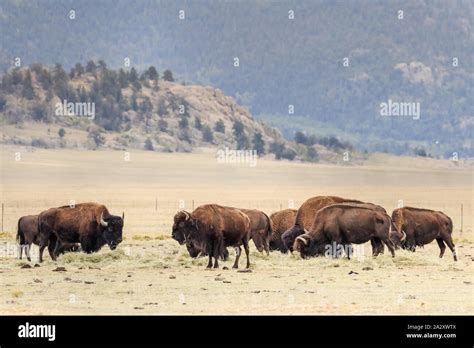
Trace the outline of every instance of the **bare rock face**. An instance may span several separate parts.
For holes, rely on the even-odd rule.
[[[168,149],[174,151],[190,151],[195,147],[204,147],[227,146],[235,149],[235,142],[233,128],[235,122],[241,122],[250,141],[255,133],[261,133],[264,140],[267,144],[274,141],[286,142],[279,131],[256,121],[247,109],[241,106],[231,97],[224,94],[221,90],[210,87],[191,85],[183,85],[160,80],[158,91],[148,90],[143,91],[141,98],[148,98],[153,105],[157,105],[146,124],[135,114],[131,113],[133,128],[131,132],[138,136],[149,135],[152,139],[157,141],[158,146],[162,146],[164,150]],[[196,119],[200,120],[203,128],[207,126],[213,131],[213,142],[206,141],[203,137],[202,130],[197,129],[195,125]],[[185,130],[179,127],[180,118],[187,118],[189,126]],[[223,121],[225,128],[224,133],[216,131],[215,126],[218,121]],[[160,120],[167,123],[168,132],[160,130]]]

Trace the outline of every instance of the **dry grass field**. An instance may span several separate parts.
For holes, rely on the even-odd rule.
[[[204,150],[192,154],[104,151],[36,150],[4,146],[1,152],[0,193],[4,206],[3,233],[0,240],[0,313],[5,314],[466,314],[474,312],[474,245],[472,217],[473,201],[473,178],[471,166],[433,160],[373,155],[366,166],[332,166],[259,160],[257,166],[217,163],[214,154]],[[173,214],[182,207],[191,210],[201,204],[212,202],[239,207],[258,208],[268,213],[293,205],[297,207],[308,197],[328,194],[354,198],[379,204],[391,211],[401,199],[404,204],[442,210],[452,217],[455,229],[454,236],[460,260],[455,263],[448,249],[443,259],[438,258],[438,247],[435,242],[413,253],[399,250],[393,260],[387,253],[373,260],[368,244],[359,249],[359,257],[352,260],[321,258],[302,260],[296,255],[271,254],[267,257],[258,253],[252,244],[251,254],[252,272],[246,273],[221,268],[231,267],[234,255],[217,270],[204,270],[207,258],[191,259],[184,248],[169,238]],[[124,242],[113,253],[106,246],[98,254],[87,255],[79,253],[63,255],[54,264],[49,258],[39,267],[33,267],[37,259],[37,246],[29,268],[21,268],[29,262],[17,260],[14,236],[18,218],[23,215],[37,213],[47,208],[67,204],[71,201],[79,202],[92,201],[104,203],[115,215],[125,211]],[[461,234],[461,204],[464,210],[463,229]],[[58,267],[64,267],[66,271],[54,271]]]

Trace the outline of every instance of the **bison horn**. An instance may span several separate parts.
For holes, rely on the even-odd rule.
[[[187,212],[183,210],[182,212],[184,213],[185,217],[186,222],[188,219],[189,221],[190,216],[191,215]]]
[[[308,233],[309,233],[307,229],[303,228],[305,229],[303,229],[305,234]]]
[[[403,237],[401,239],[402,242],[405,241],[406,237],[406,233],[402,230]]]
[[[124,220],[124,211],[122,215],[122,220]]]
[[[307,245],[308,242],[307,239],[304,238],[300,236],[299,236],[295,239],[300,241],[305,245]]]
[[[103,227],[107,227],[108,225],[108,224],[103,218],[103,213],[102,211],[100,218],[100,223]]]

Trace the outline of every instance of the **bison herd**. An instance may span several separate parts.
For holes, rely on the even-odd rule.
[[[303,203],[299,209],[287,209],[276,212],[269,216],[263,212],[255,209],[245,209],[209,204],[200,206],[191,212],[183,210],[175,213],[171,236],[181,245],[185,245],[191,257],[208,256],[208,268],[218,268],[220,259],[226,260],[229,255],[227,247],[235,247],[236,255],[233,267],[237,269],[243,246],[246,259],[246,268],[250,267],[249,241],[252,240],[258,251],[268,253],[277,250],[283,252],[298,252],[302,258],[317,256],[330,256],[337,257],[343,254],[350,258],[353,244],[371,243],[373,257],[382,254],[386,245],[393,258],[398,247],[413,251],[416,247],[425,245],[436,239],[440,249],[439,257],[443,257],[447,244],[457,262],[456,250],[452,238],[453,224],[451,218],[442,212],[419,208],[407,207],[395,209],[390,217],[383,207],[371,203],[331,196],[317,196],[309,199]],[[20,245],[20,259],[24,250],[29,261],[30,259],[29,249],[33,243],[39,246],[39,261],[43,261],[43,252],[46,246],[53,261],[59,254],[69,251],[82,251],[89,253],[97,251],[106,244],[113,250],[122,240],[124,216],[111,215],[104,205],[93,203],[84,203],[75,205],[48,209],[38,215],[21,217],[18,222],[17,240]]]

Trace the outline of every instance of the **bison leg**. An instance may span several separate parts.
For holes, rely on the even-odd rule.
[[[246,262],[246,267],[247,269],[250,268],[249,251],[249,247],[248,240],[244,239],[243,241],[244,249],[246,254],[247,264]]]
[[[212,264],[213,248],[213,244],[212,242],[208,242],[207,247],[207,251],[209,259],[208,263],[207,268],[212,268]]]
[[[214,258],[214,268],[219,268],[218,260],[222,253],[222,246],[220,242],[219,241],[215,241],[214,244],[213,252]]]
[[[235,247],[236,254],[236,258],[234,263],[233,268],[238,268],[238,264],[241,253],[241,247],[239,246],[237,247]]]
[[[445,252],[446,248],[446,246],[442,238],[437,238],[436,240],[438,244],[440,249],[440,253],[439,257],[442,258]]]
[[[42,263],[43,261],[43,252],[46,246],[47,245],[40,245],[39,250],[39,262]]]
[[[382,241],[378,238],[375,237],[371,239],[372,251],[373,257],[375,257],[379,255],[379,254],[383,254],[384,248]]]
[[[454,261],[457,261],[457,255],[456,251],[455,246],[452,240],[452,237],[449,235],[448,237],[444,238],[444,242],[447,244],[451,251],[453,255]]]
[[[394,256],[395,258],[395,246],[393,242],[392,242],[388,236],[387,237],[387,238],[382,239],[383,241],[387,246],[393,258]]]
[[[267,256],[269,256],[270,246],[270,242],[269,238],[266,238],[265,242],[265,246],[264,246]]]
[[[30,252],[31,248],[31,244],[26,244],[25,247],[25,254],[27,258],[27,260],[31,262]]]
[[[344,251],[345,251],[347,255],[346,255],[348,260],[350,260],[351,256],[353,253],[353,248],[352,244],[345,244],[344,247]]]

